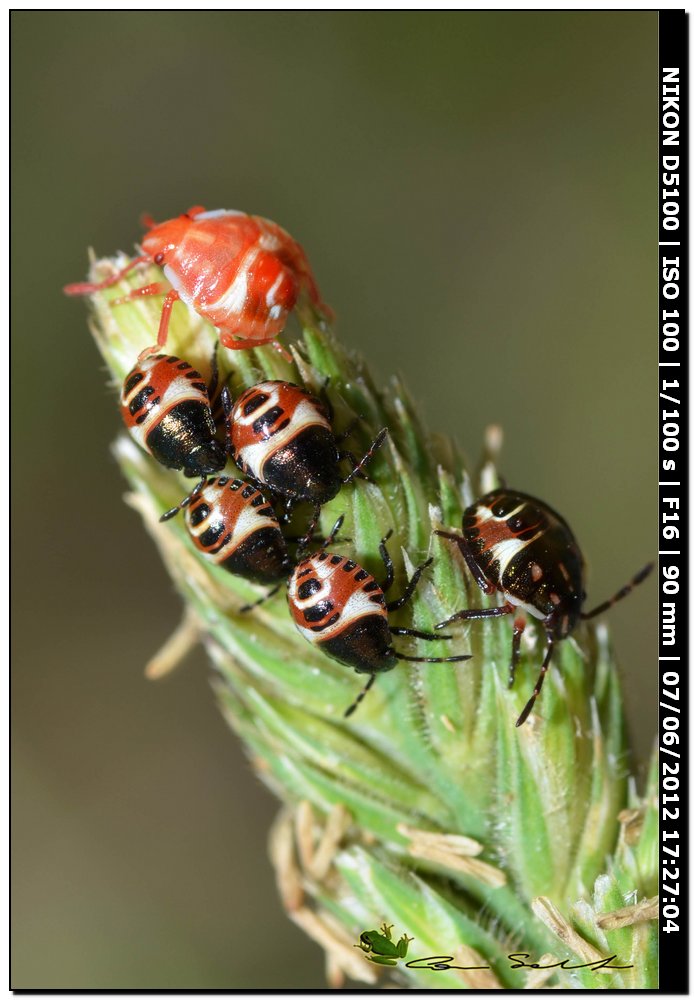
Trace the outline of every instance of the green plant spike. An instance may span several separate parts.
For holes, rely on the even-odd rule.
[[[380,677],[353,717],[343,717],[364,680],[306,643],[293,625],[282,593],[245,615],[238,609],[261,595],[260,589],[203,561],[187,536],[182,517],[161,525],[158,517],[187,494],[190,482],[158,465],[123,432],[114,452],[130,487],[129,502],[139,511],[186,606],[183,624],[148,670],[153,677],[169,669],[192,642],[201,638],[209,651],[220,708],[258,766],[259,776],[285,803],[270,840],[280,894],[289,916],[325,949],[330,985],[352,981],[437,989],[592,988],[656,988],[656,949],[657,823],[654,778],[642,800],[629,779],[621,693],[605,625],[584,626],[560,644],[537,706],[525,726],[514,726],[538,675],[544,636],[529,623],[514,688],[508,690],[509,623],[483,620],[455,630],[453,642],[405,640],[412,655],[472,654],[472,659],[458,664],[404,664]],[[346,516],[339,550],[381,577],[378,542],[389,531],[398,585],[428,555],[435,557],[410,606],[396,614],[393,623],[427,630],[468,602],[484,601],[455,548],[433,535],[435,528],[459,529],[463,508],[498,483],[494,462],[497,434],[491,434],[479,474],[469,475],[453,443],[425,431],[410,397],[397,380],[378,390],[364,364],[308,315],[290,362],[270,348],[219,353],[220,374],[234,394],[260,379],[285,379],[328,392],[338,432],[360,417],[353,449],[365,448],[383,425],[391,432],[369,467],[369,481],[355,480],[321,511],[320,530],[325,535],[340,513]],[[110,301],[161,275],[154,267],[92,297],[90,326],[116,388],[155,334],[161,301],[144,297],[115,307]],[[181,305],[174,309],[166,351],[185,358],[207,375],[216,332]],[[410,943],[374,964],[358,945],[362,932],[393,923]],[[128,260],[92,261],[92,280],[100,280]],[[430,969],[410,960],[451,955],[450,968]],[[614,953],[619,970],[593,968]],[[527,952],[526,965],[508,957]]]

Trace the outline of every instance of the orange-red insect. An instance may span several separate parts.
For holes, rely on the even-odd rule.
[[[148,284],[117,300],[116,304],[141,296],[165,294],[157,340],[159,348],[166,343],[171,310],[178,298],[218,328],[222,344],[229,349],[243,349],[274,341],[284,328],[290,313],[304,292],[320,313],[331,315],[323,303],[303,249],[284,229],[269,220],[232,210],[207,211],[198,205],[175,219],[158,224],[146,218],[149,229],[142,242],[142,254],[113,276],[99,283],[68,284],[64,289],[67,295],[87,295],[116,284],[133,268],[146,263],[162,266],[167,281]]]

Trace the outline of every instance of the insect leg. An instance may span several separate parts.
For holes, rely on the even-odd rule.
[[[358,462],[355,455],[351,451],[345,450],[338,453],[338,461],[346,460],[349,461],[352,466],[354,476],[356,476],[370,483],[370,479],[360,466],[363,464]],[[342,482],[346,482],[349,480],[345,480]]]
[[[514,613],[515,609],[511,604],[506,604],[499,607],[484,609],[465,609],[458,612],[447,619],[438,623],[434,626],[435,630],[442,628],[458,620],[465,620],[491,618],[498,617]]]
[[[515,724],[517,728],[524,724],[532,710],[536,700],[540,693],[546,673],[549,667],[551,658],[553,653],[554,643],[552,636],[548,633],[548,644],[547,649],[534,690],[531,696]]]
[[[305,532],[299,539],[297,550],[297,558],[298,560],[311,542],[319,521],[321,506],[315,506],[313,515]]]
[[[170,289],[165,297],[162,309],[157,339],[157,344],[161,347],[166,343],[171,312],[173,305],[179,298],[179,293],[174,289]]]
[[[380,554],[386,569],[386,576],[384,580],[381,584],[381,588],[384,594],[389,590],[393,583],[394,579],[394,565],[386,547],[386,543],[393,533],[391,528],[380,542],[379,549]]]
[[[449,657],[424,657],[412,656],[399,653],[391,647],[391,650],[397,659],[410,662],[431,663],[452,663],[465,661],[471,658],[471,654],[451,656]]]
[[[340,515],[337,519],[327,538],[325,540],[322,547],[324,549],[328,547],[332,544],[341,528],[344,521],[344,515]]]
[[[425,569],[434,561],[430,558],[416,568],[401,597],[386,604],[386,608],[388,612],[396,610],[405,605],[411,598],[418,584],[420,578]]]
[[[397,627],[390,627],[391,634],[398,635],[410,636],[428,641],[447,640],[452,638],[452,636],[439,633],[440,634],[434,634],[413,629]]]
[[[233,409],[233,402],[230,390],[227,383],[222,388],[220,395],[220,400],[224,415],[225,430],[224,434],[225,442],[225,448],[228,456],[232,458],[241,470],[245,472],[239,460],[233,458],[232,449],[232,425],[231,417]]]
[[[273,349],[278,352],[287,363],[292,364],[294,360],[291,354],[277,339],[268,342]]]
[[[217,342],[216,342],[212,352],[211,361],[211,375],[208,387],[208,394],[211,405],[211,409],[215,410],[215,394],[216,396],[219,380],[219,374]]]
[[[460,536],[446,531],[437,530],[433,533],[437,535],[456,542],[465,560],[467,565],[477,584],[485,594],[490,595],[496,591],[495,586],[489,582],[476,564],[467,544],[464,538]]]
[[[343,484],[347,484],[360,474],[361,470],[371,459],[376,450],[382,445],[388,433],[388,428],[383,428],[378,434],[365,454],[355,467],[343,481]]]
[[[227,383],[222,388],[220,395],[220,400],[224,414],[225,428],[225,442],[227,454],[231,455],[230,447],[231,443],[231,416],[233,408],[233,402],[230,390]]]
[[[161,295],[165,294],[168,286],[162,282],[155,282],[132,290],[125,295],[113,300],[111,305],[121,305],[141,297]]]
[[[376,678],[376,674],[372,673],[363,689],[349,708],[344,713],[345,718],[351,716],[373,684]]]

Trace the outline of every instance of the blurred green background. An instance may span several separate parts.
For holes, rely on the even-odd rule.
[[[590,561],[589,601],[599,603],[655,553],[656,502],[657,18],[656,13],[13,13],[14,338],[13,987],[321,988],[323,955],[281,913],[263,843],[277,805],[259,783],[215,708],[201,652],[165,683],[146,683],[142,667],[178,621],[180,605],[136,516],[120,501],[124,486],[108,450],[120,422],[86,323],[84,303],[62,297],[61,285],[84,277],[88,245],[101,254],[133,249],[142,210],[163,220],[194,204],[241,209],[275,219],[305,245],[343,340],[366,353],[378,379],[401,370],[431,427],[454,433],[474,463],[488,422],[505,427],[502,468],[508,484],[542,497],[566,516]],[[656,729],[656,595],[652,580],[609,616],[624,677],[629,718],[641,771]]]

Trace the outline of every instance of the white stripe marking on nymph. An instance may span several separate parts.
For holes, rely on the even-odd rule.
[[[207,394],[191,384],[191,380],[186,378],[183,374],[179,374],[167,387],[161,397],[161,402],[147,411],[145,420],[139,424],[133,423],[130,429],[134,438],[147,450],[146,439],[153,426],[157,424],[171,409],[179,403],[188,400],[202,402],[209,407],[209,400]],[[161,360],[150,359],[144,361],[140,367],[145,377],[131,390],[127,397],[123,394],[123,405],[128,406],[131,401],[142,389],[151,384],[151,373],[153,369]]]
[[[330,423],[313,402],[307,399],[302,399],[295,408],[286,427],[269,438],[243,447],[239,450],[239,457],[251,471],[256,478],[263,481],[263,466],[268,459],[292,440],[299,431],[311,426],[320,426],[331,430]],[[279,387],[273,387],[267,401],[247,417],[239,417],[238,422],[246,425],[251,424],[279,401]],[[262,383],[258,388],[263,392]]]

